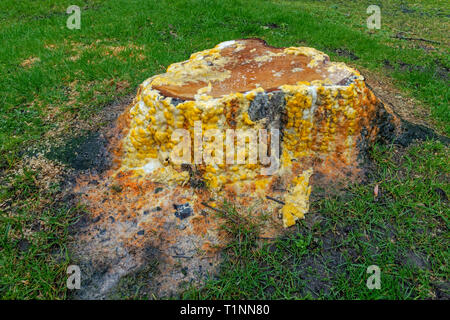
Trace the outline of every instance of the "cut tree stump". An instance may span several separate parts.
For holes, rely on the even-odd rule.
[[[361,162],[364,158],[368,148],[376,139],[380,130],[394,130],[396,118],[365,85],[363,77],[355,70],[342,63],[331,62],[328,56],[312,48],[301,47],[275,48],[258,39],[247,39],[220,43],[215,48],[192,54],[189,60],[170,65],[165,74],[153,76],[141,85],[133,106],[129,112],[129,131],[123,142],[123,155],[121,159],[121,170],[134,172],[158,182],[198,185],[217,190],[233,184],[238,188],[248,183],[270,194],[270,185],[281,183],[288,191],[285,196],[286,204],[282,209],[284,225],[289,227],[308,210],[309,178],[314,173],[331,182],[350,178],[357,179],[361,172]],[[189,131],[190,142],[195,140],[195,122],[203,130],[200,134],[201,148],[193,144],[185,163],[175,163],[171,161],[173,152],[177,151],[177,140],[172,137],[175,131],[182,129]],[[260,129],[265,129],[267,133],[279,130],[277,153],[278,170],[270,170],[267,161],[254,161],[259,145],[269,146],[267,136],[259,136]],[[259,139],[246,150],[238,149],[237,140],[227,139],[226,130],[254,132]],[[209,140],[204,136],[207,129],[219,130],[214,134],[214,141],[223,141],[225,146],[213,149],[218,157],[208,163],[205,158]],[[246,163],[227,161],[240,155],[226,157],[231,146],[245,157]],[[203,152],[203,158],[196,157],[191,150]],[[195,176],[192,169],[185,169],[195,163]]]

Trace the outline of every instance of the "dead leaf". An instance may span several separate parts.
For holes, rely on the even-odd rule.
[[[39,59],[41,58],[35,57],[29,57],[29,58],[24,60],[20,65],[25,68],[30,68],[34,63],[42,61]]]

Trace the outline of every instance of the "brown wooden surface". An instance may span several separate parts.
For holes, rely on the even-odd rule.
[[[256,58],[267,54],[268,52],[279,53],[283,52],[284,48],[276,48],[269,46],[263,41],[256,39],[250,39],[248,40],[239,40],[239,43],[244,43],[245,47],[238,52],[235,45],[221,49],[221,56],[230,58],[229,60],[221,69],[217,69],[213,64],[210,68],[220,71],[227,70],[231,71],[231,76],[223,81],[211,81],[212,89],[208,94],[213,97],[217,97],[236,92],[245,92],[257,88],[257,84],[267,91],[275,91],[279,86],[287,84],[293,85],[300,81],[324,80],[328,74],[326,71],[318,70],[307,67],[311,59],[305,55],[284,54],[280,56],[274,56],[266,61],[257,61]],[[193,82],[186,79],[185,83],[181,85],[156,85],[152,88],[159,90],[163,95],[178,98],[185,100],[193,100],[195,95],[199,89],[209,85],[203,81],[197,81]],[[304,69],[301,71],[293,72],[298,68]],[[275,76],[278,72],[280,76]]]

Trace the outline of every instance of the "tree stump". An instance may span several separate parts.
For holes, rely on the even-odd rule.
[[[220,43],[215,48],[192,54],[189,60],[170,65],[165,73],[151,77],[141,85],[130,112],[129,132],[123,142],[122,171],[130,171],[161,183],[189,184],[193,187],[204,186],[217,192],[230,184],[241,190],[243,185],[252,185],[259,195],[269,194],[275,185],[286,190],[283,201],[285,205],[282,209],[284,225],[289,227],[308,210],[309,178],[314,173],[326,182],[334,183],[338,180],[357,179],[361,172],[361,163],[369,146],[376,139],[381,127],[394,128],[395,118],[366,86],[360,73],[342,63],[331,62],[328,56],[312,48],[301,47],[275,48],[258,39],[247,39]],[[187,131],[187,148],[179,151],[176,131]],[[182,161],[173,161],[174,152],[183,155]]]

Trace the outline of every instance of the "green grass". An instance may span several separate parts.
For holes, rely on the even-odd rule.
[[[8,211],[2,213],[0,220],[1,225],[0,246],[0,294],[3,299],[55,299],[64,298],[65,296],[66,270],[68,263],[68,258],[66,248],[66,242],[68,235],[67,227],[73,219],[73,213],[74,209],[55,202],[55,198],[59,190],[57,184],[42,192],[37,184],[37,172],[26,169],[22,172],[10,176],[4,181],[5,185],[0,188],[0,201],[3,206],[8,206]]]
[[[443,200],[436,189],[450,192],[448,161],[448,148],[437,142],[424,142],[400,151],[391,146],[375,147],[372,153],[378,172],[370,184],[350,186],[343,195],[329,197],[313,202],[312,207],[305,220],[284,237],[262,245],[258,243],[258,227],[249,223],[243,223],[237,226],[230,219],[226,225],[227,229],[233,240],[226,250],[221,272],[200,289],[192,288],[185,292],[184,298],[205,299],[308,299],[312,298],[331,299],[415,299],[438,298],[444,293],[448,296],[450,292],[447,284],[449,275],[449,212],[448,202]],[[370,265],[377,265],[381,270],[381,290],[370,290],[365,286],[369,275],[365,272]],[[239,215],[229,204],[226,208],[231,217]],[[374,191],[375,184],[379,184],[379,194],[375,202]]]
[[[211,47],[222,41],[250,37],[259,37],[276,46],[307,45],[326,52],[334,60],[342,61],[389,77],[402,92],[413,97],[429,111],[440,132],[450,133],[448,74],[449,63],[448,46],[448,10],[445,1],[425,1],[417,4],[413,1],[284,1],[230,0],[118,1],[88,0],[71,3],[81,7],[81,30],[66,29],[67,1],[24,1],[2,0],[0,4],[0,145],[0,225],[1,245],[0,250],[1,298],[65,298],[65,266],[69,260],[67,256],[53,260],[52,250],[63,250],[68,227],[72,214],[62,203],[44,206],[58,195],[58,187],[42,190],[38,181],[42,171],[19,171],[31,149],[39,151],[56,139],[75,136],[80,124],[102,126],[95,116],[112,101],[135,91],[138,84],[151,75],[162,72],[170,63],[186,59],[191,53]],[[366,6],[378,2],[382,9],[382,30],[365,29]],[[424,50],[425,43],[391,38],[399,31],[405,31],[407,36],[421,37],[442,42]],[[327,199],[317,203],[342,219],[342,225],[347,217],[338,214],[344,202],[338,199]],[[354,202],[364,207],[367,196],[367,185],[349,191]],[[352,287],[337,282],[332,285],[330,296],[349,295]],[[358,61],[335,53],[343,49],[357,56]],[[276,287],[274,297],[297,295],[292,292],[282,292]],[[389,182],[406,194],[411,190],[394,181]],[[45,227],[37,231],[31,227],[34,221],[40,221]],[[352,269],[355,275],[363,273],[363,267],[356,264]],[[438,161],[434,154],[425,154],[425,161]],[[30,243],[27,250],[18,250],[22,243]],[[375,210],[383,210],[380,204],[373,204]],[[398,206],[403,206],[405,200],[400,196]],[[266,259],[278,259],[278,253]],[[424,276],[417,281],[426,282]],[[397,288],[398,295],[405,293]],[[365,221],[361,214],[358,221]]]

